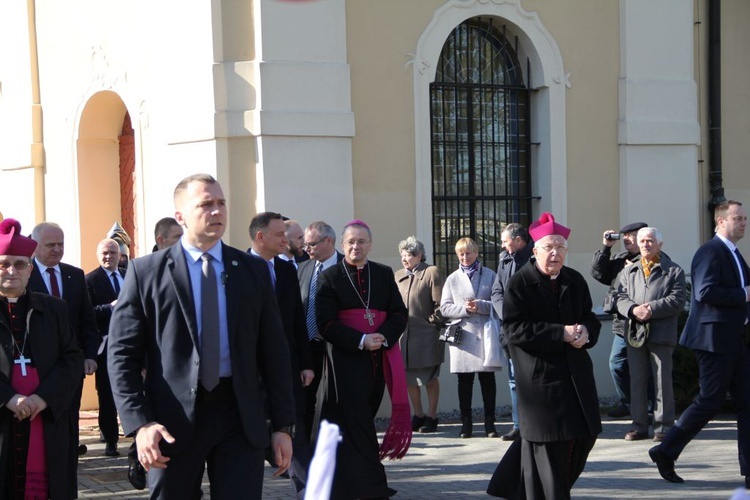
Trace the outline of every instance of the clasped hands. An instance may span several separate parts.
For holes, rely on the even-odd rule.
[[[573,325],[564,325],[564,341],[568,343],[575,348],[581,348],[589,342],[589,334],[586,326],[581,324],[577,324]]]
[[[42,411],[47,408],[47,404],[42,398],[35,394],[28,396],[16,394],[7,403],[7,408],[12,411],[16,419],[20,421],[28,418],[32,420]]]
[[[387,345],[385,337],[381,334],[376,332],[374,333],[365,334],[363,345],[364,348],[370,351],[375,351],[379,349],[384,345]]]
[[[633,308],[632,309],[631,313],[635,319],[636,319],[640,322],[645,322],[649,320],[652,315],[652,311],[649,304],[645,303],[646,304],[639,305]]]

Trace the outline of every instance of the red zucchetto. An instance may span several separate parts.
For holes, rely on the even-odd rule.
[[[537,221],[531,224],[528,230],[529,234],[534,241],[538,241],[542,238],[551,235],[559,235],[566,239],[567,239],[571,231],[570,229],[560,224],[555,222],[554,216],[548,212],[544,212]]]
[[[20,222],[11,218],[7,218],[0,222],[0,255],[9,255],[31,257],[37,246],[37,242],[30,238],[26,237],[21,234],[21,227]]]

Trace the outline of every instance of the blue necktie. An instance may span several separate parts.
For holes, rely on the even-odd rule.
[[[112,272],[110,276],[113,284],[114,291],[116,296],[119,296],[120,290],[119,280],[118,280],[116,272]]]
[[[211,262],[212,258],[210,254],[204,253],[201,257],[202,261],[201,288],[201,348],[200,375],[201,383],[207,391],[212,391],[219,383],[220,348],[219,333],[219,322],[218,289],[214,267]]]
[[[745,262],[738,249],[735,247],[734,252],[740,267],[740,275],[743,281],[742,286],[746,286],[750,285],[749,276],[748,278],[747,272],[745,268]]]
[[[268,260],[267,263],[269,270],[273,287],[275,291],[276,279],[274,265],[272,260]]]
[[[319,262],[315,264],[315,269],[311,280],[308,300],[307,317],[308,339],[312,340],[316,337],[318,332],[316,320],[316,314],[315,305],[317,289],[317,281],[322,269],[322,263]]]

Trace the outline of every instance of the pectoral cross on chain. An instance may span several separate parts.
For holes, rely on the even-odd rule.
[[[31,363],[31,360],[29,358],[25,358],[25,357],[22,353],[19,359],[14,360],[14,364],[19,364],[21,368],[21,373],[23,377],[27,376],[27,372],[26,365]]]
[[[369,325],[373,327],[374,323],[373,319],[375,318],[375,314],[371,312],[368,308],[363,316],[364,319],[367,320]]]

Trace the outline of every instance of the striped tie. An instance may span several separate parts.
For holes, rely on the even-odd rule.
[[[317,281],[322,269],[322,262],[315,263],[315,269],[310,284],[307,313],[307,321],[308,337],[310,341],[317,337],[318,332],[316,320],[315,302],[317,290]]]

